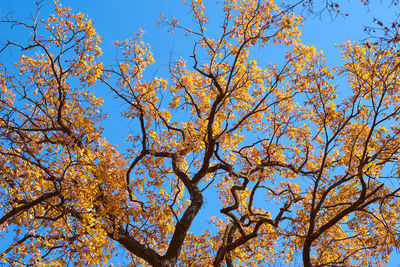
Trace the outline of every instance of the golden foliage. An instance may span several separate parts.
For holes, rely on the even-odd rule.
[[[114,43],[120,53],[117,64],[106,68],[100,60],[101,39],[94,29],[91,20],[81,13],[75,14],[55,0],[54,13],[46,20],[28,23],[8,20],[2,21],[26,26],[33,33],[29,46],[9,42],[6,46],[16,46],[25,52],[15,65],[17,75],[0,72],[0,200],[0,234],[14,237],[12,244],[0,256],[6,264],[65,265],[70,262],[80,266],[105,265],[118,251],[118,243],[127,251],[132,265],[181,266],[233,265],[252,266],[267,263],[291,263],[299,253],[305,266],[383,266],[398,242],[400,129],[398,125],[400,110],[398,106],[400,95],[398,42],[362,43],[348,41],[340,46],[345,64],[334,68],[327,67],[323,53],[302,43],[300,38],[302,17],[295,14],[295,5],[282,7],[272,0],[222,1],[224,18],[220,37],[209,37],[207,28],[208,16],[202,0],[188,1],[197,29],[187,28],[176,19],[161,18],[173,31],[182,30],[197,41],[190,64],[181,57],[171,64],[168,78],[145,79],[146,68],[155,62],[149,46],[144,42],[142,29],[131,39]],[[127,107],[121,115],[133,121],[136,129],[126,138],[133,146],[126,152],[121,152],[104,138],[100,124],[105,115],[101,109],[102,99],[94,95],[91,85],[103,82]],[[252,48],[273,49],[276,44],[288,48],[282,64],[265,63],[252,59]],[[337,77],[347,80],[346,94],[338,98]],[[196,219],[203,206],[210,218],[207,225]]]

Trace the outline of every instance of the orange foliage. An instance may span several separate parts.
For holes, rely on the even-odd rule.
[[[400,93],[398,43],[395,38],[377,43],[348,41],[341,45],[344,65],[333,68],[327,67],[323,53],[301,42],[301,25],[303,18],[295,13],[295,5],[282,7],[271,0],[223,1],[223,22],[219,38],[209,37],[207,30],[207,12],[201,0],[187,2],[197,26],[193,29],[182,26],[176,18],[160,19],[174,30],[182,30],[197,41],[190,61],[180,58],[172,64],[168,78],[144,79],[144,72],[154,61],[149,45],[142,40],[142,30],[131,39],[114,43],[121,53],[116,65],[107,67],[99,60],[101,39],[94,29],[90,19],[55,2],[55,12],[45,21],[35,20],[32,25],[25,22],[7,20],[2,21],[26,26],[33,34],[27,47],[10,41],[6,46],[21,48],[25,53],[15,65],[18,72],[15,76],[0,72],[0,212],[0,234],[14,237],[13,243],[0,256],[6,264],[65,265],[71,262],[79,266],[105,265],[118,250],[118,244],[127,251],[133,267],[139,264],[159,266],[257,265],[276,262],[293,263],[295,255],[301,255],[304,266],[383,266],[398,241],[400,129],[398,125]],[[101,81],[128,107],[121,115],[136,122],[137,128],[127,138],[133,145],[127,152],[120,152],[104,138],[99,122],[106,116],[101,112],[102,99],[94,95],[89,87]],[[261,63],[251,58],[251,47],[267,48],[277,44],[286,46],[288,51],[282,65]],[[192,223],[208,198],[210,221],[197,227]],[[340,76],[347,79],[348,94],[339,98],[335,79]]]

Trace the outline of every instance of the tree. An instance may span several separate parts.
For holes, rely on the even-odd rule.
[[[384,34],[374,41],[356,42],[349,41],[341,45],[344,65],[333,68],[327,66],[322,52],[301,43],[300,32],[302,17],[294,12],[301,4],[313,8],[310,0],[284,6],[270,1],[223,1],[221,35],[208,34],[206,13],[202,1],[189,2],[196,28],[183,27],[175,18],[161,20],[173,30],[181,30],[196,41],[189,61],[180,58],[171,63],[168,78],[144,79],[145,68],[154,63],[150,46],[143,41],[141,31],[131,39],[114,43],[120,53],[115,65],[101,63],[101,40],[89,18],[55,2],[55,13],[43,21],[37,16],[27,22],[6,18],[1,22],[27,28],[31,34],[27,43],[9,40],[1,49],[2,54],[14,48],[22,53],[14,68],[2,65],[0,111],[0,200],[0,232],[6,236],[13,236],[13,243],[0,254],[5,265],[73,264],[89,266],[106,263],[121,247],[128,252],[132,265],[174,266],[243,265],[294,261],[294,255],[301,255],[304,266],[379,266],[385,263],[398,242],[400,128],[398,124],[400,91],[397,22],[387,28],[381,24]],[[101,110],[102,99],[94,95],[93,88],[100,83],[105,84],[125,105],[122,116],[135,122],[135,129],[127,138],[133,145],[127,152],[121,152],[104,138],[100,124],[105,115]],[[275,44],[286,46],[288,51],[281,64],[264,64],[250,58],[252,47],[267,48]],[[194,220],[204,205],[205,197],[210,197],[218,208],[210,213],[210,224],[194,231]],[[326,8],[333,13],[339,7],[327,0]],[[347,84],[335,85],[338,79],[347,79]],[[339,97],[337,91],[346,91]]]

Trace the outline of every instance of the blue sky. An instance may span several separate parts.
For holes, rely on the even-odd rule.
[[[190,16],[189,9],[183,5],[183,0],[150,0],[146,1],[132,0],[68,0],[62,1],[63,5],[72,7],[72,9],[86,14],[93,20],[96,30],[104,39],[102,46],[104,52],[102,60],[107,64],[114,63],[115,55],[115,48],[111,45],[115,41],[130,38],[140,27],[145,31],[144,40],[151,44],[156,63],[150,70],[149,77],[155,75],[167,78],[168,63],[171,55],[175,58],[181,56],[189,60],[192,50],[193,40],[185,39],[180,34],[170,35],[165,27],[157,27],[158,24],[156,20],[161,12],[165,17],[176,16],[182,21],[190,22]],[[358,1],[352,0],[343,4],[343,9],[351,15],[345,18],[339,16],[333,20],[328,14],[319,17],[307,19],[304,24],[302,39],[304,43],[315,46],[319,50],[323,50],[326,57],[328,65],[336,65],[341,64],[341,57],[337,45],[348,39],[361,40],[367,37],[363,32],[363,26],[372,24],[372,18],[391,19],[396,13],[393,7],[388,8],[390,1],[384,1],[380,4],[366,8]],[[126,148],[125,138],[132,126],[128,121],[121,120],[118,111],[122,109],[119,103],[113,98],[111,93],[102,85],[96,84],[93,89],[105,99],[104,111],[110,114],[108,118],[104,123],[105,135],[110,142],[118,145],[122,149]],[[2,0],[0,4],[0,15],[4,16],[13,12],[15,18],[25,19],[36,9],[31,0]],[[206,1],[206,5],[209,9],[213,22],[218,20],[219,14],[214,1]],[[0,24],[0,42],[9,35],[9,30]],[[268,61],[279,61],[283,52],[268,55]],[[44,0],[43,15],[47,14],[52,1]],[[395,255],[388,266],[398,266],[397,262],[400,262],[400,256]],[[0,62],[8,61],[13,57],[0,55]],[[17,38],[27,38],[27,36],[16,35]],[[256,57],[261,57],[262,51]]]

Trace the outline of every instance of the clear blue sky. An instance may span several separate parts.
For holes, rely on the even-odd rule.
[[[166,16],[175,16],[190,23],[188,8],[183,5],[183,0],[150,0],[146,1],[132,0],[68,0],[62,1],[63,5],[72,7],[72,9],[86,14],[93,20],[96,30],[104,39],[102,47],[104,52],[103,57],[103,62],[110,64],[114,62],[115,50],[111,45],[114,41],[132,37],[134,32],[141,28],[146,32],[144,36],[145,41],[151,44],[156,62],[155,66],[150,71],[150,77],[155,73],[162,77],[167,77],[167,65],[171,56],[175,57],[181,56],[188,59],[191,54],[193,42],[192,40],[184,39],[179,34],[172,36],[168,33],[166,28],[158,27],[156,20],[161,12]],[[343,4],[343,9],[351,15],[347,18],[339,17],[333,20],[326,14],[321,18],[309,18],[304,25],[302,39],[304,43],[313,45],[319,50],[323,50],[329,65],[336,65],[341,63],[340,50],[334,46],[347,39],[360,40],[366,37],[363,31],[363,25],[371,25],[373,17],[384,19],[394,18],[395,10],[388,9],[389,1],[385,1],[381,4],[366,8],[357,0],[352,0]],[[105,100],[104,110],[109,113],[109,117],[104,124],[106,137],[111,142],[119,145],[122,149],[126,147],[125,139],[130,127],[129,122],[120,120],[118,110],[121,110],[120,104],[114,100],[111,93],[102,86],[96,83],[95,89],[97,94],[103,96]],[[12,12],[16,18],[27,18],[35,9],[32,0],[1,0],[0,5],[0,15],[4,16]],[[214,1],[206,1],[206,5],[209,9],[212,19],[218,24],[219,14]],[[9,30],[0,24],[0,42],[9,35]],[[43,15],[49,12],[52,0],[44,0]],[[398,266],[400,262],[400,257],[395,255],[388,266]],[[273,55],[268,55],[269,60],[279,62],[281,54],[277,53]],[[0,55],[0,61],[7,61],[13,58]]]

